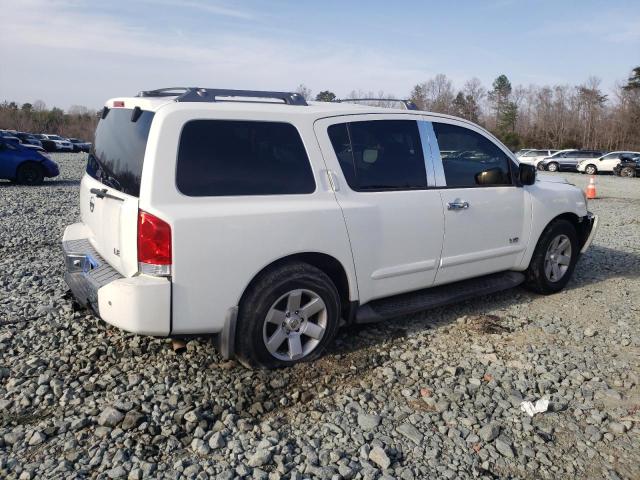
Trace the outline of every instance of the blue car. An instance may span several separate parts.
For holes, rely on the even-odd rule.
[[[50,178],[60,175],[58,165],[42,152],[25,146],[19,143],[0,138],[0,179],[8,179],[24,185],[38,185],[42,183],[45,177]]]

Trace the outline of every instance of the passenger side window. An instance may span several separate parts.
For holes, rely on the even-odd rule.
[[[301,138],[296,128],[289,123],[248,121],[214,120],[196,120],[187,123],[183,129],[179,144],[176,179],[177,187],[183,194],[191,196],[220,196],[306,194],[315,191],[315,183],[309,160]]]
[[[331,125],[328,129],[328,133],[345,178],[350,187],[356,191],[373,191],[426,189],[427,185],[424,158],[417,123],[412,120],[374,120]]]
[[[510,170],[510,159],[500,148],[487,138],[480,134],[464,127],[442,123],[433,122],[433,126],[437,139],[441,154],[446,181],[448,187],[468,187],[481,186],[512,185]]]

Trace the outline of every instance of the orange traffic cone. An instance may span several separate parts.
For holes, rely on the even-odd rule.
[[[586,192],[587,199],[595,199],[596,197],[596,193],[595,178],[592,174],[589,181],[589,184],[587,185]]]

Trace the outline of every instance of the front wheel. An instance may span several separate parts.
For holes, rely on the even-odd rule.
[[[541,235],[526,273],[526,286],[533,291],[544,294],[556,293],[564,288],[568,282],[575,267],[579,253],[579,246],[575,227],[568,220],[558,219],[549,224]]]
[[[555,172],[559,170],[559,166],[556,162],[552,162],[547,165],[547,170],[551,172]]]
[[[635,173],[633,168],[629,167],[624,167],[620,172],[620,176],[623,177],[634,177]]]
[[[340,297],[334,284],[324,272],[314,266],[304,263],[290,263],[272,269],[261,275],[248,290],[240,304],[236,338],[236,352],[241,363],[247,367],[274,368],[290,366],[303,361],[309,361],[318,358],[333,339],[338,327],[340,316]]]
[[[593,175],[597,173],[597,169],[595,165],[590,165],[587,165],[585,169],[585,172],[590,175]]]
[[[16,177],[16,182],[20,184],[27,185],[39,185],[43,183],[44,179],[44,173],[42,167],[38,164],[34,162],[24,162],[18,169]]]

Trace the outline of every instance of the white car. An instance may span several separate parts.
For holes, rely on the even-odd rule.
[[[540,150],[528,150],[516,156],[520,163],[525,163],[530,164],[536,166],[537,162],[558,152],[558,150],[538,149]]]
[[[73,151],[73,144],[68,140],[57,135],[51,134],[43,134],[45,139],[53,141],[55,145],[57,151]]]
[[[578,172],[585,173],[591,175],[603,172],[613,172],[615,167],[620,163],[621,156],[626,154],[632,156],[632,157],[640,155],[640,152],[626,151],[615,151],[617,152],[612,152],[595,159],[586,159],[581,161],[577,166]]]
[[[561,290],[569,280],[581,252],[587,249],[597,228],[597,218],[588,212],[584,192],[560,178],[537,178],[533,166],[518,163],[510,151],[486,130],[461,118],[426,112],[323,102],[306,102],[299,94],[205,89],[165,89],[109,100],[104,106],[80,191],[81,222],[66,227],[62,241],[66,264],[65,278],[79,303],[91,306],[104,321],[134,333],[161,336],[215,334],[223,357],[236,356],[246,366],[272,368],[317,358],[331,342],[340,323],[363,323],[392,318],[523,284],[546,295]]]

